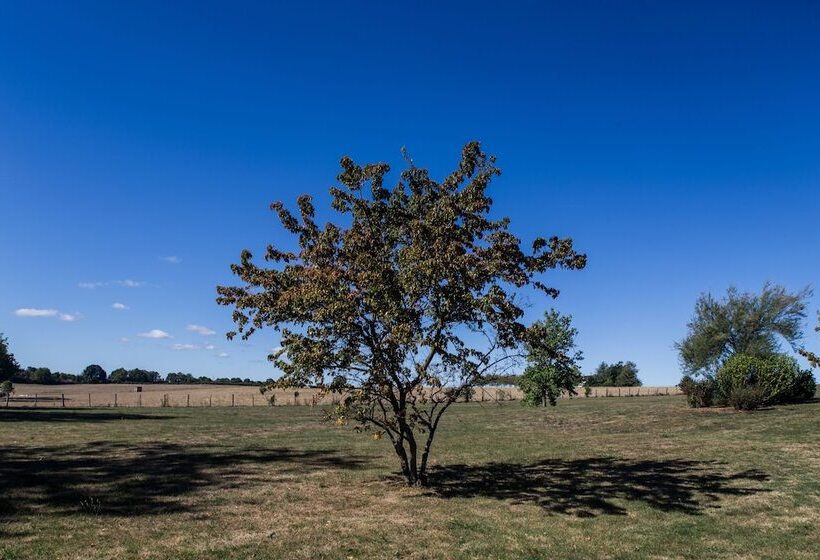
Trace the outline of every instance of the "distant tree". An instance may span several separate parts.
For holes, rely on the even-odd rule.
[[[123,368],[117,368],[111,372],[108,379],[110,383],[124,383],[127,377],[128,371]]]
[[[597,367],[595,373],[585,378],[585,385],[590,386],[633,387],[643,385],[638,376],[638,369],[636,363],[629,361],[626,362],[620,361],[618,363],[610,364],[603,362]]]
[[[106,371],[99,365],[95,364],[91,364],[84,369],[80,376],[81,382],[84,383],[105,383],[107,375]]]
[[[0,381],[11,380],[16,375],[20,368],[13,354],[9,351],[8,340],[1,332],[0,335]]]
[[[26,382],[36,384],[54,384],[56,380],[50,369],[46,367],[27,367],[25,371],[21,372],[24,378],[22,382]]]
[[[534,406],[555,405],[563,391],[575,396],[575,388],[581,380],[581,376],[578,364],[583,358],[582,352],[575,349],[575,339],[578,331],[572,325],[572,316],[562,315],[554,309],[546,314],[544,319],[535,323],[531,329],[531,341],[528,346],[527,359],[528,364],[518,383],[524,394],[524,403]]]
[[[808,299],[811,295],[811,290],[807,288],[795,293],[788,293],[783,286],[766,283],[760,294],[742,293],[732,286],[723,299],[718,300],[709,294],[702,294],[696,304],[695,315],[688,325],[688,335],[676,344],[684,372],[691,374],[701,374],[711,378],[729,356],[737,353],[760,357],[764,357],[779,352],[781,339],[785,341],[794,348],[803,335],[801,328]]]
[[[384,187],[388,164],[357,165],[347,156],[341,160],[340,186],[330,190],[332,208],[342,215],[340,224],[317,225],[311,196],[298,197],[299,218],[277,202],[272,205],[285,229],[298,239],[297,252],[268,246],[265,258],[272,266],[257,266],[248,250],[242,252],[240,263],[231,267],[243,285],[218,287],[218,303],[234,307],[233,317],[244,339],[266,325],[281,331],[281,349],[270,358],[283,374],[275,387],[314,386],[329,389],[333,379],[344,378],[345,400],[330,414],[340,425],[350,421],[390,440],[408,485],[425,483],[429,454],[442,414],[485,375],[519,357],[531,331],[524,325],[516,291],[530,285],[555,298],[558,291],[545,285],[535,277],[553,268],[583,269],[587,258],[574,250],[571,239],[535,239],[530,252],[508,229],[509,219],[490,220],[491,200],[485,193],[492,179],[500,173],[493,157],[485,155],[476,141],[465,146],[457,169],[439,183],[410,161],[395,188]]]
[[[4,397],[13,393],[14,389],[12,381],[8,379],[0,382],[0,397]]]

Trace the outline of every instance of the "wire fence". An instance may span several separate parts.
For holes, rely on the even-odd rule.
[[[315,406],[339,404],[345,396],[339,393],[330,393],[315,389],[281,390],[270,391],[262,394],[257,387],[221,387],[215,390],[213,386],[174,387],[166,386],[127,386],[114,388],[110,386],[93,386],[93,390],[83,390],[86,386],[38,390],[29,385],[11,394],[0,398],[0,406],[10,407],[55,408],[166,407],[246,407],[269,406]],[[683,394],[677,386],[658,386],[654,387],[579,387],[574,398],[592,398],[666,396]],[[517,386],[503,387],[475,387],[471,394],[460,400],[482,402],[518,401],[523,399],[523,393]],[[570,397],[566,393],[563,398]]]

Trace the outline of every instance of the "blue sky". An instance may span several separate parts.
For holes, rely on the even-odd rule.
[[[635,2],[431,3],[339,3],[272,6],[268,3],[1,3],[0,14],[0,325],[20,362],[75,373],[90,363],[210,375],[264,378],[275,375],[264,356],[278,343],[274,332],[260,332],[247,343],[225,341],[231,310],[215,305],[215,285],[233,281],[228,267],[245,247],[260,253],[267,243],[286,240],[267,204],[308,191],[324,202],[342,155],[401,166],[401,146],[406,146],[416,162],[441,177],[456,163],[462,143],[478,138],[504,171],[492,188],[496,214],[512,217],[512,230],[527,240],[537,235],[571,236],[590,257],[587,270],[546,276],[562,292],[554,306],[576,318],[587,371],[601,361],[635,360],[646,384],[674,384],[680,375],[673,342],[682,336],[699,292],[723,292],[730,284],[753,291],[769,280],[797,290],[820,279],[820,227],[820,5],[813,2]],[[528,315],[535,319],[553,302],[534,299]],[[22,309],[46,311],[48,316],[19,316]],[[159,330],[169,338],[139,336]]]

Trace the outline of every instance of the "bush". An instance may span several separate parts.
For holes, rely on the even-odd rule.
[[[698,381],[689,375],[685,375],[679,384],[681,391],[686,395],[688,404],[693,408],[708,407],[715,403],[717,388],[715,381],[707,378]]]
[[[794,398],[795,401],[804,401],[812,399],[815,395],[817,387],[816,381],[810,370],[804,370],[799,372],[795,383]]]
[[[761,390],[765,404],[775,404],[807,400],[813,396],[814,380],[809,371],[801,371],[797,362],[789,356],[781,354],[760,357],[737,354],[727,360],[717,373],[716,380],[719,393],[728,400],[742,387],[757,387]]]
[[[754,385],[742,386],[733,387],[728,395],[726,395],[726,402],[737,410],[754,410],[762,406],[766,403],[766,398],[765,391],[762,387]]]

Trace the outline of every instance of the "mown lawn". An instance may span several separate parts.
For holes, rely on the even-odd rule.
[[[0,558],[216,558],[579,558],[728,558],[817,559],[820,553],[820,402],[748,413],[688,409],[679,396],[564,400],[556,409],[532,410],[517,403],[456,405],[445,422],[434,450],[434,481],[428,489],[405,488],[395,478],[396,464],[386,441],[321,423],[321,411],[310,407],[81,410],[0,410]]]

